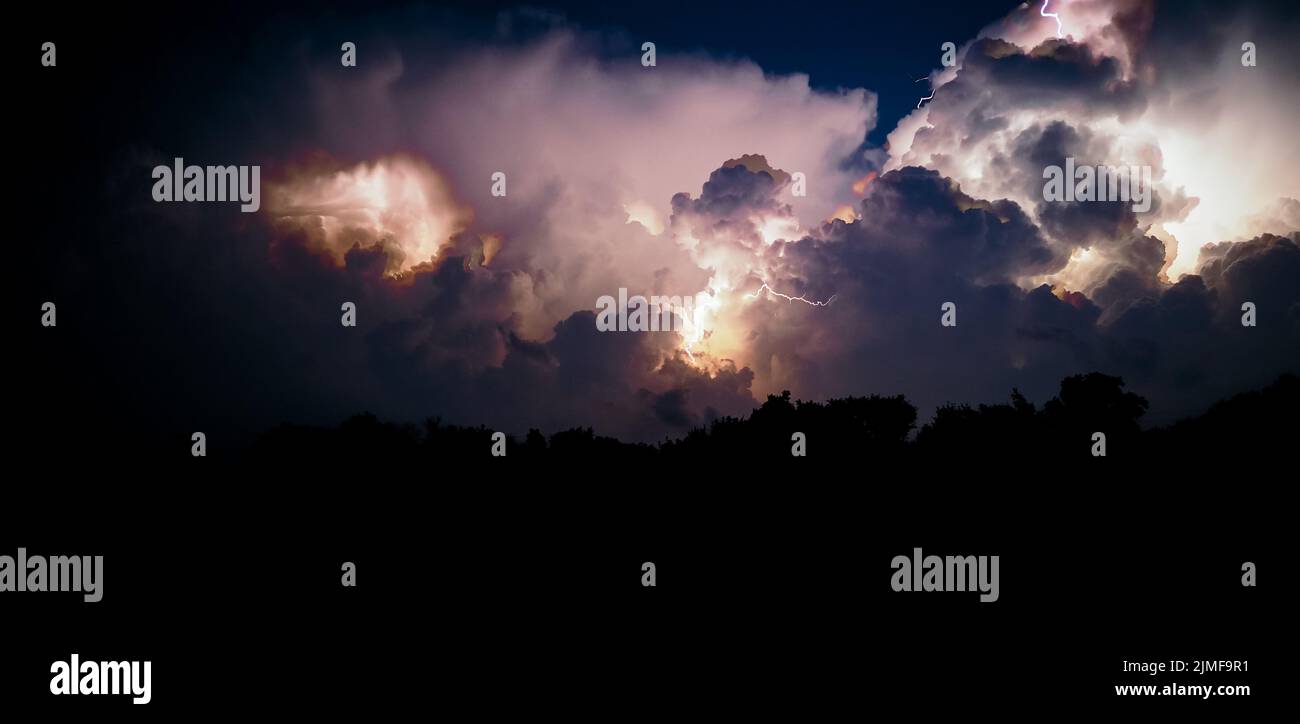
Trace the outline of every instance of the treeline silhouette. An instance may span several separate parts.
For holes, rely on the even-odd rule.
[[[789,392],[770,396],[746,418],[724,417],[659,444],[628,443],[596,434],[590,426],[545,434],[533,428],[522,438],[507,436],[505,443],[507,461],[611,461],[641,463],[735,460],[754,461],[792,461],[795,433],[803,433],[807,459],[934,461],[961,463],[974,460],[1093,459],[1097,444],[1094,433],[1104,433],[1106,458],[1173,460],[1186,464],[1199,458],[1280,455],[1293,441],[1300,379],[1287,373],[1262,390],[1244,393],[1220,402],[1201,415],[1164,427],[1144,429],[1139,422],[1148,409],[1148,401],[1125,388],[1122,378],[1097,373],[1065,377],[1056,396],[1038,408],[1015,389],[1006,402],[980,405],[950,404],[938,409],[931,420],[917,428],[917,408],[901,396],[851,397],[820,402],[792,401]],[[315,463],[473,459],[488,460],[493,443],[493,429],[443,424],[440,418],[430,418],[422,425],[385,422],[370,414],[359,414],[335,428],[284,425],[257,436],[243,453],[259,460],[309,460]]]

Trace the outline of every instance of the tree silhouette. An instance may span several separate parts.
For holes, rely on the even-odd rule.
[[[792,435],[805,434],[808,459],[856,462],[960,463],[974,460],[1053,463],[1091,458],[1093,433],[1105,433],[1108,459],[1189,460],[1243,451],[1276,455],[1294,441],[1300,378],[1286,374],[1265,389],[1241,394],[1216,404],[1202,416],[1144,431],[1139,422],[1149,409],[1147,400],[1125,388],[1123,379],[1096,372],[1062,379],[1058,394],[1038,408],[1014,388],[1008,402],[991,404],[948,404],[938,408],[930,421],[916,430],[917,409],[901,395],[838,398],[822,402],[794,401],[788,391],[770,396],[747,417],[723,417],[656,445],[629,443],[597,434],[592,427],[578,427],[553,433],[548,440],[539,429],[530,429],[522,442],[508,436],[506,461],[529,463],[552,461],[666,462],[676,465],[698,461],[736,461],[792,464]],[[367,413],[348,418],[336,429],[283,424],[256,437],[242,453],[254,459],[368,463],[450,459],[481,460],[489,456],[493,432],[490,428],[449,425],[432,416],[422,426],[384,422]],[[859,469],[881,475],[883,469]]]

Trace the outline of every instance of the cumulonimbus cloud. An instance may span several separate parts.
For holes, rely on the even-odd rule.
[[[1097,370],[1123,375],[1166,420],[1295,367],[1300,309],[1295,282],[1294,174],[1278,174],[1275,163],[1242,168],[1251,203],[1220,206],[1214,212],[1231,223],[1195,265],[1182,238],[1188,226],[1219,230],[1196,212],[1214,205],[1176,138],[1216,139],[1244,123],[1225,110],[1209,120],[1180,111],[1205,74],[1227,73],[1232,45],[1220,39],[1201,75],[1170,48],[1162,18],[1146,2],[1061,3],[1065,37],[1019,11],[963,47],[958,66],[936,74],[936,97],[894,129],[885,165],[864,175],[859,148],[875,120],[873,95],[864,90],[818,92],[803,75],[771,76],[750,62],[660,55],[656,67],[594,51],[590,38],[563,29],[524,44],[459,49],[428,60],[383,54],[348,77],[311,70],[308,97],[289,100],[312,111],[311,133],[291,145],[329,155],[285,157],[268,164],[266,224],[239,235],[237,262],[210,265],[231,275],[206,287],[240,289],[242,303],[270,310],[241,333],[260,340],[283,373],[282,402],[267,418],[305,409],[325,421],[363,409],[406,420],[431,415],[518,432],[585,425],[627,439],[658,440],[722,415],[742,414],[765,394],[787,389],[804,398],[903,392],[927,410],[943,402],[998,399],[1015,386],[1041,400],[1068,374]],[[1068,156],[1103,164],[1145,164],[1156,170],[1155,201],[1146,213],[1121,204],[1044,202],[1041,169]],[[635,294],[706,295],[701,335],[600,333],[594,325],[596,300],[624,288]],[[1278,159],[1295,157],[1271,102],[1251,136],[1279,143]],[[341,345],[335,310],[339,300],[357,301],[364,324]],[[1211,96],[1223,103],[1293,72],[1260,66],[1259,78]],[[1238,322],[1242,302],[1256,302],[1270,327],[1253,335]],[[944,302],[957,304],[958,327],[938,324]],[[493,195],[496,173],[504,174],[505,196]],[[1196,274],[1177,281],[1177,262]]]

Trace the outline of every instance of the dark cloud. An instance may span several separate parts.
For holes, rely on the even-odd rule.
[[[1041,107],[1068,108],[1083,116],[1095,114],[1114,114],[1122,117],[1141,111],[1146,102],[1139,85],[1124,76],[1121,62],[1113,57],[1097,56],[1088,46],[1063,40],[1050,40],[1026,53],[1018,47],[1000,40],[985,38],[975,42],[965,57],[961,83],[970,85],[965,92],[995,95],[1004,107],[1035,109]]]
[[[939,89],[915,146],[934,141],[935,152],[874,179],[858,207],[860,220],[807,226],[850,187],[840,161],[861,139],[873,116],[865,93],[821,94],[801,79],[771,79],[753,66],[692,63],[662,70],[659,86],[633,82],[642,69],[588,62],[580,44],[565,38],[532,46],[405,57],[377,39],[371,65],[342,81],[320,70],[331,56],[305,40],[293,54],[305,60],[281,76],[239,92],[242,99],[193,131],[122,124],[111,163],[83,161],[75,177],[106,180],[87,208],[56,207],[39,214],[56,233],[43,239],[32,285],[61,304],[58,334],[38,339],[30,366],[57,384],[31,406],[50,418],[71,415],[231,434],[265,429],[284,421],[331,424],[363,409],[387,419],[483,424],[516,433],[584,426],[628,440],[658,440],[725,415],[745,415],[773,385],[806,399],[903,392],[927,414],[944,402],[1003,399],[1012,387],[1045,401],[1067,375],[1098,371],[1120,376],[1153,403],[1147,421],[1159,423],[1295,369],[1300,355],[1300,253],[1294,231],[1206,247],[1198,273],[1171,284],[1160,275],[1170,261],[1169,245],[1124,203],[1040,204],[1043,166],[1066,159],[1105,164],[1116,152],[1114,139],[1090,127],[1090,120],[1128,118],[1169,97],[1163,73],[1145,85],[1087,45],[1052,40],[1029,50],[988,38],[970,46],[960,75]],[[478,216],[432,262],[409,269],[390,239],[357,234],[334,256],[308,234],[221,206],[148,203],[148,171],[175,148],[206,148],[225,162],[266,162],[267,179],[284,179],[288,160],[324,146],[348,163],[401,152],[435,165]],[[600,293],[694,293],[714,276],[731,281],[729,320],[746,358],[691,365],[677,335],[600,333],[591,310]],[[1173,38],[1196,22],[1170,12],[1153,19],[1135,2],[1116,25],[1138,64],[1191,72]],[[1085,247],[1099,259],[1075,289],[1041,284]],[[984,157],[982,187],[952,169],[994,135],[1008,143]],[[663,235],[626,220],[631,201],[671,214]],[[1197,201],[1162,189],[1152,211],[1176,219]],[[509,203],[490,197],[485,179],[500,166],[512,173]],[[790,172],[808,169],[817,207],[791,197]],[[763,284],[828,306],[775,298],[742,299]],[[1012,123],[1015,114],[1050,109],[1072,116]],[[358,328],[339,325],[344,300],[358,304]],[[1218,29],[1192,34],[1221,50],[1230,38]],[[1272,228],[1294,219],[1294,199],[1267,220]],[[944,302],[957,304],[957,328],[939,325]],[[1258,306],[1258,327],[1239,324],[1245,301]],[[248,126],[250,153],[227,129]],[[490,232],[506,239],[494,256],[488,250]],[[719,129],[740,108],[743,120]]]
[[[1113,233],[1097,233],[1095,241],[1115,261],[1101,266],[1101,282],[1090,294],[1055,292],[1045,285],[1024,291],[1012,281],[1059,269],[1065,260],[1014,202],[971,199],[950,180],[928,169],[906,168],[880,176],[863,202],[860,222],[832,222],[804,239],[773,245],[770,279],[793,290],[836,295],[833,305],[816,310],[796,305],[757,307],[750,315],[756,372],[762,375],[786,374],[814,398],[906,390],[924,411],[949,400],[995,399],[1013,387],[1045,397],[1064,376],[1094,369],[1124,377],[1154,401],[1153,421],[1189,413],[1221,396],[1294,368],[1297,333],[1289,310],[1300,309],[1293,241],[1275,236],[1206,250],[1205,278],[1193,276],[1169,287],[1157,279],[1165,258],[1164,242],[1125,228]],[[1245,345],[1239,321],[1239,299],[1254,296],[1283,320]],[[958,327],[942,328],[940,305],[948,300],[958,304]],[[728,205],[727,213],[746,218],[752,210]],[[767,208],[772,201],[757,199],[752,208]],[[1240,364],[1249,349],[1251,364]]]

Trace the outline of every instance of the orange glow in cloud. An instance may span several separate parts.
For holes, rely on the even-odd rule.
[[[865,196],[866,190],[877,177],[877,172],[873,170],[868,173],[854,182],[851,187],[853,192],[859,196]]]
[[[349,249],[356,245],[366,249],[379,244],[389,253],[384,273],[393,277],[434,259],[453,236],[466,228],[473,217],[471,210],[456,203],[444,179],[428,163],[404,156],[393,156],[345,169],[317,167],[290,171],[287,181],[270,184],[268,209],[278,225],[305,233],[313,246],[332,255],[340,265]],[[499,238],[485,250],[486,263],[500,246]]]
[[[849,223],[853,223],[858,218],[854,207],[845,204],[838,207],[832,215],[827,220],[828,222],[837,219]]]

